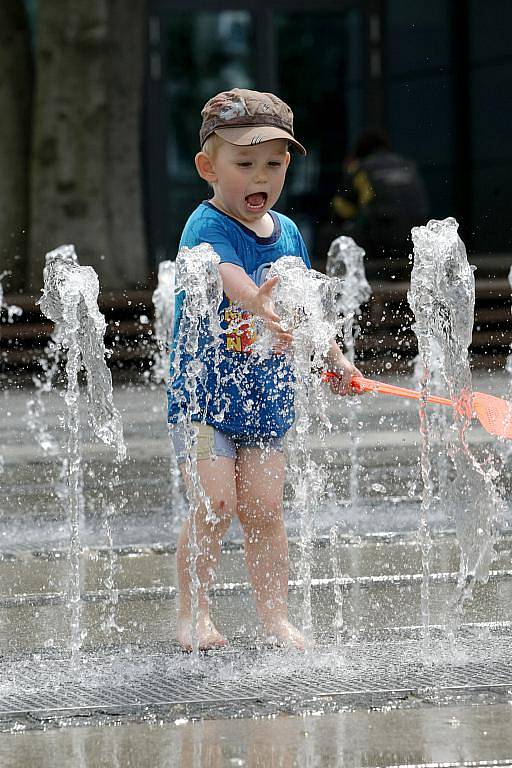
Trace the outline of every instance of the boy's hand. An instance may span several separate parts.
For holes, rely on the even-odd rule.
[[[329,379],[329,384],[333,393],[341,395],[352,395],[356,394],[351,385],[351,381],[353,377],[358,376],[363,377],[361,371],[348,360],[343,354],[337,345],[334,342],[328,356],[329,370],[337,375]]]
[[[337,375],[329,379],[329,384],[332,392],[336,394],[344,396],[347,395],[355,395],[356,393],[352,387],[350,382],[354,376],[362,376],[362,373],[354,366],[350,364],[342,371],[338,369],[332,371]]]
[[[273,333],[276,338],[276,342],[273,347],[274,352],[281,353],[290,347],[294,337],[282,327],[280,318],[275,311],[272,296],[272,290],[279,280],[278,275],[267,280],[259,287],[258,291],[253,300],[254,304],[254,313],[260,316],[264,321],[267,328]]]
[[[266,326],[276,337],[276,342],[274,346],[274,351],[279,353],[284,351],[292,344],[293,338],[291,334],[282,327],[280,319],[275,311],[271,294],[272,290],[279,280],[278,276],[268,279],[259,288],[239,265],[225,263],[220,265],[219,269],[223,282],[224,291],[231,300],[237,302],[254,314],[262,318]]]

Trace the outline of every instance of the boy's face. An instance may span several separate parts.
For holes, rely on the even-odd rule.
[[[274,139],[257,145],[247,146],[238,146],[222,141],[214,157],[211,162],[215,177],[211,182],[214,189],[213,201],[224,211],[243,222],[251,223],[261,218],[277,201],[282,190],[290,157],[285,139]]]

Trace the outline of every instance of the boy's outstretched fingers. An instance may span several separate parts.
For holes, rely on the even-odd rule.
[[[352,388],[347,386],[346,377],[340,372],[336,372],[335,375],[329,378],[329,384],[332,392],[339,395],[347,395],[352,393]]]
[[[264,318],[267,322],[272,321],[279,323],[280,319],[279,315],[275,312],[273,303],[272,290],[277,283],[279,278],[276,276],[265,281],[258,289],[254,304],[254,312]]]
[[[268,278],[261,284],[260,291],[264,290],[265,293],[270,294],[272,290],[277,284],[279,280],[279,276],[275,275],[274,277]]]
[[[272,291],[279,279],[278,275],[266,280],[259,288],[258,293],[258,300],[261,308],[259,312],[260,316],[264,318],[266,327],[273,333],[276,338],[276,343],[274,346],[274,352],[280,353],[285,351],[291,344],[293,340],[292,334],[281,325],[281,319],[274,309]]]
[[[277,337],[278,343],[284,345],[285,349],[293,340],[292,334],[283,328],[278,321],[267,321],[266,325],[269,330]]]

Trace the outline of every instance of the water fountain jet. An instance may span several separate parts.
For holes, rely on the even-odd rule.
[[[343,318],[343,342],[345,355],[351,363],[355,363],[355,341],[359,334],[360,329],[357,317],[361,310],[361,306],[368,301],[371,295],[371,288],[366,279],[364,260],[365,251],[357,245],[351,237],[340,236],[332,242],[328,252],[326,270],[327,276],[342,278],[341,290],[336,302],[339,315]],[[349,403],[347,412],[349,443],[350,472],[349,477],[349,497],[352,516],[356,513],[359,500],[359,474],[360,474],[358,445],[360,440],[360,398],[356,397]],[[341,577],[337,551],[340,538],[340,525],[336,524],[330,532],[333,574],[337,582]],[[343,593],[339,586],[335,588],[336,615],[335,620],[336,638],[340,639],[343,627]],[[353,548],[354,556],[358,557],[360,550],[357,546]],[[355,587],[356,594],[359,588]]]
[[[73,245],[64,245],[46,254],[43,294],[39,301],[41,312],[55,323],[50,348],[55,356],[55,364],[47,367],[51,375],[65,355],[66,389],[63,397],[66,405],[64,417],[67,434],[67,451],[63,461],[63,471],[66,487],[66,501],[70,531],[68,603],[71,611],[71,656],[75,662],[82,643],[80,558],[81,552],[80,522],[83,517],[84,502],[82,456],[80,437],[81,425],[79,407],[80,390],[79,375],[81,369],[85,369],[87,380],[88,410],[89,422],[94,436],[115,450],[116,460],[121,462],[126,456],[121,417],[113,402],[111,375],[105,361],[105,349],[103,341],[106,325],[97,305],[99,286],[97,275],[91,267],[80,267]]]
[[[460,549],[459,582],[445,619],[448,635],[453,638],[460,623],[464,603],[471,598],[474,582],[485,583],[489,576],[489,569],[495,554],[498,526],[502,513],[502,502],[494,483],[496,473],[492,465],[480,464],[468,444],[467,433],[470,423],[472,384],[468,353],[472,337],[475,293],[473,270],[468,263],[465,248],[457,232],[458,224],[452,217],[442,221],[432,220],[426,226],[413,228],[414,261],[408,298],[415,317],[414,329],[424,367],[421,383],[422,393],[420,401],[420,429],[422,437],[421,471],[424,485],[419,536],[423,563],[422,608],[424,639],[428,645],[429,629],[430,560],[432,541],[429,521],[433,492],[431,473],[432,451],[427,419],[427,398],[429,394],[433,353],[440,354],[442,359],[440,366],[450,399],[461,407],[451,409],[452,426],[446,432],[447,442],[444,446],[453,470],[447,485],[447,499],[454,516],[456,534]]]
[[[307,640],[312,641],[311,579],[312,550],[315,526],[314,519],[323,495],[326,477],[324,468],[314,461],[308,439],[313,427],[317,423],[320,437],[332,428],[327,412],[327,401],[325,389],[318,374],[323,369],[325,357],[334,338],[341,333],[342,320],[337,312],[337,301],[342,290],[342,281],[335,277],[330,278],[314,270],[308,270],[303,261],[296,257],[286,256],[277,260],[269,271],[269,277],[278,276],[279,280],[273,292],[275,308],[283,326],[293,331],[293,344],[289,354],[294,374],[294,405],[296,416],[290,435],[291,447],[289,454],[289,476],[294,490],[293,508],[300,521],[300,580],[303,592],[302,629]]]
[[[171,353],[171,385],[178,404],[178,423],[185,437],[186,454],[184,469],[189,480],[186,489],[189,506],[189,530],[190,572],[192,592],[191,597],[191,625],[193,658],[197,664],[199,649],[197,628],[198,616],[198,597],[200,585],[197,569],[197,562],[200,555],[200,548],[197,539],[196,515],[201,505],[205,506],[208,516],[214,516],[209,500],[200,482],[197,465],[197,435],[195,423],[200,415],[198,392],[207,373],[205,362],[198,355],[201,340],[205,342],[204,356],[212,355],[213,368],[218,376],[218,354],[222,330],[219,322],[218,309],[222,300],[222,283],[218,267],[220,258],[209,244],[201,244],[193,248],[180,248],[176,261],[176,294],[181,297],[180,311],[183,319],[179,326],[179,333]]]

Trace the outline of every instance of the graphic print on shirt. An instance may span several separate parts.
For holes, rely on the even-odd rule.
[[[226,350],[231,352],[251,354],[251,348],[257,337],[256,323],[254,315],[235,302],[229,301],[229,305],[224,310],[222,318],[226,326]],[[249,275],[258,287],[265,281],[270,266],[270,262],[260,266],[253,274]]]

